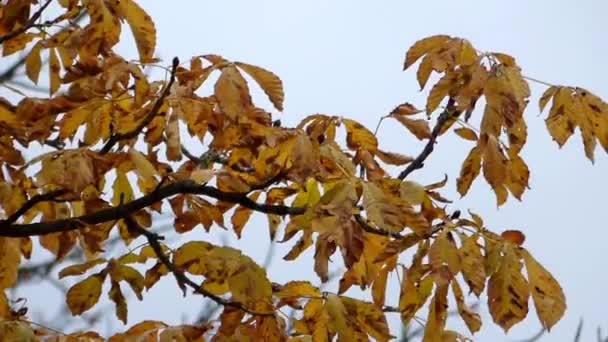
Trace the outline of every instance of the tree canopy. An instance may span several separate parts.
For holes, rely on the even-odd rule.
[[[280,77],[262,67],[207,53],[182,62],[176,56],[169,65],[156,58],[156,27],[144,8],[134,0],[8,0],[0,9],[0,41],[3,59],[17,61],[0,75],[0,80],[19,100],[0,99],[0,337],[22,341],[38,340],[185,341],[210,339],[220,341],[392,340],[398,332],[388,330],[387,315],[397,315],[406,326],[424,312],[424,341],[463,341],[482,328],[482,319],[466,300],[486,293],[492,321],[507,331],[528,316],[530,299],[542,326],[549,331],[566,312],[566,299],[559,283],[526,248],[523,231],[490,229],[473,209],[465,213],[452,209],[453,200],[441,194],[449,177],[456,177],[458,194],[466,196],[473,182],[480,177],[492,188],[497,206],[521,198],[528,189],[529,168],[520,154],[528,135],[524,113],[531,98],[529,82],[512,55],[480,51],[464,38],[438,34],[420,39],[407,49],[403,69],[415,68],[418,84],[429,93],[425,104],[401,103],[380,119],[375,131],[348,117],[320,114],[305,116],[295,128],[282,126],[284,91]],[[78,249],[85,260],[62,269],[56,277],[76,279],[64,295],[68,308],[75,317],[93,308],[104,294],[115,304],[115,316],[129,327],[111,337],[92,331],[61,332],[38,325],[28,317],[27,309],[10,297],[9,290],[19,285],[19,269],[35,253],[33,239],[61,260]],[[171,245],[165,237],[200,228],[211,234],[224,228],[240,237],[245,229],[265,229],[262,238],[294,246],[282,258],[287,264],[314,248],[313,269],[322,283],[328,282],[330,259],[340,257],[345,267],[336,292],[324,291],[307,278],[280,284],[269,279],[264,268],[238,249],[201,240]],[[547,89],[539,99],[537,113],[548,112],[545,121],[548,132],[560,148],[574,135],[580,135],[587,158],[593,161],[597,143],[608,152],[608,103],[581,87],[546,84]],[[177,292],[208,299],[222,306],[220,316],[205,322],[172,326],[159,321],[127,322],[126,287],[141,301],[161,278],[174,277]],[[422,170],[443,135],[454,134],[472,144],[458,175],[448,175],[429,185],[416,182],[411,175]],[[380,149],[378,127],[389,120],[403,126],[403,131],[424,143],[421,151],[387,151]],[[49,96],[36,97],[10,82],[18,68],[24,68],[30,83],[48,82]],[[138,60],[126,60],[113,49],[128,26],[140,55]],[[452,331],[445,324],[452,305],[469,331]],[[260,87],[273,108],[259,108],[250,94],[250,87]],[[159,231],[155,224],[159,213],[170,213],[175,217],[170,231]],[[131,252],[112,256],[105,248],[115,235]],[[387,278],[395,273],[401,282],[399,297],[387,296]],[[354,285],[372,293],[370,302],[344,294]],[[205,153],[196,156],[183,142],[186,136],[197,140]],[[267,216],[267,228],[248,225],[253,212]],[[150,79],[148,68],[164,68],[165,79]],[[43,16],[51,4],[61,10],[52,17]],[[437,83],[428,84],[432,74],[439,75]],[[201,87],[214,80],[209,92]]]

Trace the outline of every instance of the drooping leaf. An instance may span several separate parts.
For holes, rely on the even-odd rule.
[[[480,330],[482,322],[479,314],[473,311],[468,307],[464,301],[464,296],[461,288],[457,281],[453,281],[451,284],[452,290],[456,301],[459,314],[471,332],[474,333]]]
[[[462,245],[459,251],[462,268],[462,274],[469,287],[471,292],[475,293],[475,295],[479,297],[483,291],[484,287],[485,287],[486,275],[484,267],[484,260],[479,246],[477,242],[478,234],[474,234],[462,240]]]
[[[523,256],[525,263],[529,281],[530,289],[538,317],[544,327],[549,331],[563,316],[566,309],[566,305],[565,296],[563,290],[557,281],[541,264],[536,261],[528,251],[523,250]]]
[[[79,315],[88,310],[98,301],[101,294],[101,287],[105,276],[99,273],[90,276],[74,285],[67,291],[66,300],[68,307],[73,315]]]
[[[118,10],[120,14],[128,23],[135,39],[141,62],[146,63],[152,62],[156,44],[156,29],[151,17],[135,2],[132,0],[113,0],[113,3]]]
[[[277,110],[282,111],[283,107],[284,94],[282,82],[278,76],[271,72],[262,68],[252,65],[240,62],[235,62],[236,65],[252,77],[261,87]]]
[[[525,318],[528,312],[528,302],[530,294],[529,284],[523,276],[521,272],[521,263],[518,259],[514,250],[507,247],[498,269],[490,278],[488,285],[488,304],[491,315],[495,323],[499,325],[507,332],[511,327]]]

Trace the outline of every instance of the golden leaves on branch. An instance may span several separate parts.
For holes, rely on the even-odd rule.
[[[550,100],[552,102],[549,114],[545,121],[548,130],[553,139],[562,147],[574,132],[577,127],[581,133],[585,152],[588,160],[594,161],[594,152],[598,140],[604,150],[608,151],[608,105],[601,99],[583,88],[559,86],[553,86],[548,88],[539,100],[539,104],[541,113]]]

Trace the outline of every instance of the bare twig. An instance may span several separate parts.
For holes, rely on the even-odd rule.
[[[169,81],[163,90],[161,94],[154,104],[151,109],[141,122],[137,126],[136,128],[129,132],[125,133],[116,133],[111,136],[102,148],[99,153],[104,154],[108,153],[115,144],[124,139],[131,139],[139,135],[143,128],[147,126],[159,112],[165,99],[169,94],[171,88],[175,80],[176,71],[179,64],[179,58],[173,57],[172,66]]]

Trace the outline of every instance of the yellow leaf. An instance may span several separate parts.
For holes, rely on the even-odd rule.
[[[42,64],[41,55],[40,57],[42,46],[39,42],[32,48],[26,58],[25,63],[26,73],[29,79],[37,85]]]
[[[484,260],[479,246],[477,242],[478,234],[474,234],[462,240],[462,245],[459,251],[461,262],[463,278],[469,286],[471,292],[475,293],[476,296],[480,296],[485,286],[486,277],[484,265]]]
[[[148,290],[155,284],[159,281],[161,277],[167,275],[169,271],[165,264],[159,261],[151,268],[146,271],[144,278],[144,287]]]
[[[446,284],[437,287],[432,301],[430,305],[430,308],[424,332],[423,342],[442,342],[442,338],[445,327],[447,316],[447,310],[448,304],[447,297],[448,285]]]
[[[373,183],[369,182],[362,182],[362,187],[363,205],[366,211],[367,219],[381,229],[389,231],[399,231],[402,229],[403,223],[400,218],[401,208],[393,204],[391,200],[383,191],[383,190]]]
[[[50,53],[49,62],[49,66],[50,74],[49,72],[50,86],[50,97],[59,89],[61,82],[60,76],[59,74],[60,70],[60,66],[59,59],[57,55],[56,49],[49,49],[49,55]]]
[[[403,181],[400,185],[400,192],[401,198],[405,200],[414,205],[421,204],[425,199],[427,197],[425,187],[420,184],[416,182],[410,181]]]
[[[207,183],[213,177],[215,173],[213,169],[202,169],[198,168],[193,171],[192,171],[190,175],[190,179],[191,179],[197,183],[202,184]]]
[[[65,268],[60,271],[58,276],[60,279],[67,276],[81,275],[85,273],[90,269],[98,265],[106,262],[106,260],[102,258],[98,258],[81,264],[72,265]]]
[[[457,281],[452,281],[451,284],[452,290],[456,301],[459,314],[471,332],[474,333],[480,330],[482,324],[481,319],[479,314],[474,312],[468,307],[466,305],[464,301],[464,296],[461,288]]]
[[[15,114],[12,109],[11,109],[5,104],[1,102],[0,103],[0,122],[3,122],[9,124],[13,124],[17,123],[17,118]]]
[[[66,299],[67,304],[72,314],[79,315],[88,310],[98,301],[101,294],[101,289],[104,278],[103,274],[94,274],[72,286],[67,292]]]
[[[342,121],[345,125],[347,132],[347,143],[349,148],[354,149],[363,149],[375,153],[378,147],[378,142],[374,134],[365,127],[359,123],[353,120],[347,119],[342,119]]]
[[[233,226],[233,229],[239,238],[241,237],[242,230],[245,225],[249,219],[253,211],[252,209],[247,208],[243,206],[239,206],[235,211],[231,219],[231,222]],[[249,196],[250,199],[255,202],[258,199],[261,192],[258,191]]]
[[[494,136],[499,137],[501,134],[501,128],[504,122],[504,120],[500,113],[492,107],[487,104],[484,109],[484,114],[480,126],[480,136]]]
[[[515,252],[510,246],[506,246],[504,255],[499,268],[491,277],[488,283],[488,304],[490,313],[495,323],[502,327],[506,332],[515,324],[519,322],[525,318],[528,312],[528,302],[530,294],[529,285],[521,273],[521,264],[517,257]]]
[[[123,324],[127,324],[127,314],[128,310],[126,301],[119,286],[118,282],[112,281],[111,284],[111,288],[108,294],[110,299],[115,303],[116,307],[116,314],[117,318],[123,322]]]
[[[182,156],[182,152],[180,138],[179,128],[178,117],[175,112],[172,112],[169,117],[164,133],[165,135],[167,147],[166,152],[167,159],[170,161],[177,161],[181,160]]]
[[[449,236],[444,229],[437,237],[429,249],[429,260],[433,273],[440,272],[442,267],[446,265],[450,275],[446,275],[450,278],[445,280],[449,281],[459,273],[461,269],[461,261],[455,243],[452,239],[451,234]]]
[[[112,122],[112,103],[109,101],[103,101],[103,103],[96,106],[88,117],[87,124],[87,130],[86,128],[84,139],[86,144],[94,144],[100,139],[104,140],[108,139],[111,133],[110,129]]]
[[[348,315],[348,319],[352,322],[356,322],[356,328],[361,331],[370,336],[376,341],[388,341],[395,337],[390,335],[390,333],[385,315],[379,307],[367,302],[343,296],[340,299]]]
[[[71,138],[77,130],[87,119],[91,113],[91,109],[85,105],[86,106],[79,107],[66,113],[63,117],[59,124],[59,137],[62,139]]]
[[[346,309],[339,296],[331,293],[328,293],[326,297],[324,308],[329,315],[329,322],[334,328],[338,332],[340,340],[348,341],[352,341],[352,328],[349,327],[347,313]]]
[[[402,323],[407,325],[417,312],[425,303],[432,291],[434,284],[432,277],[428,276],[421,280],[423,273],[426,273],[422,266],[422,260],[427,254],[429,245],[428,240],[419,245],[418,250],[414,256],[411,265],[407,270],[401,284],[399,305]]]
[[[8,40],[5,40],[2,45],[2,57],[8,56],[16,52],[23,50],[27,44],[35,38],[41,36],[38,34],[26,33],[22,33]]]
[[[0,289],[8,288],[13,286],[17,280],[18,270],[21,261],[20,242],[18,238],[0,237]]]
[[[117,263],[117,262],[113,260],[109,263],[110,275],[113,281],[118,282],[123,280],[127,282],[134,292],[139,300],[142,300],[142,293],[144,286],[144,278],[135,268]]]
[[[425,38],[414,43],[409,49],[406,54],[404,65],[404,70],[406,69],[418,60],[419,58],[428,53],[437,50],[446,42],[452,38],[445,35],[436,35]]]
[[[215,85],[214,94],[222,111],[232,120],[235,120],[240,117],[245,113],[245,109],[251,107],[252,104],[247,83],[238,70],[233,66],[228,66],[223,69],[221,74]]]
[[[39,341],[32,327],[29,323],[23,321],[17,320],[12,321],[8,320],[3,320],[0,326],[0,334],[4,341],[17,342],[30,342]]]
[[[515,59],[511,56],[507,54],[494,52],[492,53],[491,53],[500,63],[505,65],[506,66],[512,67],[517,66]]]
[[[475,141],[479,140],[478,139],[477,134],[472,129],[465,127],[461,127],[454,130],[454,131],[457,135],[466,140]]]
[[[127,176],[123,171],[117,170],[116,173],[117,175],[113,185],[113,191],[112,204],[115,206],[122,204],[131,202],[134,198],[133,190]]]
[[[448,72],[435,84],[429,93],[427,98],[426,111],[429,116],[438,106],[441,102],[448,94],[453,85],[456,80],[456,78],[453,72]]]
[[[323,143],[320,147],[320,153],[321,157],[334,164],[338,171],[340,176],[354,176],[355,172],[355,166],[352,161],[340,148],[334,141]]]
[[[509,143],[508,155],[511,156],[518,154],[521,150],[525,144],[527,140],[527,126],[524,119],[522,117],[511,126],[507,128],[507,132]]]
[[[314,287],[310,282],[306,281],[291,281],[280,287],[282,288],[273,294],[282,301],[277,305],[281,307],[281,302],[289,303],[301,298],[314,297],[320,297],[321,293],[318,288]]]
[[[283,109],[284,92],[282,83],[279,77],[267,70],[256,66],[239,62],[234,63],[252,77],[260,86],[269,98],[272,103],[277,110],[282,111]]]
[[[155,183],[155,176],[157,172],[155,168],[151,162],[140,152],[133,148],[129,149],[129,156],[131,160],[135,165],[136,171],[143,181],[150,183]]]
[[[549,330],[562,318],[566,309],[566,304],[563,290],[557,281],[541,264],[536,261],[528,251],[523,250],[523,256],[528,276],[531,291],[538,317],[544,327]]]
[[[431,137],[431,131],[429,125],[427,121],[423,119],[411,119],[405,116],[401,115],[397,115],[391,114],[391,116],[397,120],[402,124],[413,134],[420,140],[427,139]]]
[[[382,151],[378,149],[375,154],[381,160],[385,163],[387,164],[400,166],[411,162],[415,159],[413,157],[404,155],[398,153],[388,152]]]
[[[550,101],[560,88],[560,87],[555,86],[551,86],[546,90],[540,98],[539,101],[539,105],[540,111],[541,113],[544,109],[547,103]]]
[[[132,0],[114,0],[121,16],[125,18],[130,26],[132,32],[135,39],[141,62],[146,63],[152,62],[156,43],[156,31],[154,23],[149,15],[136,3]]]
[[[484,157],[482,166],[484,177],[494,190],[497,196],[498,201],[498,205],[502,204],[502,199],[500,196],[500,192],[504,187],[507,180],[507,160],[504,155],[497,139],[495,136],[488,136],[487,144],[484,150]]]
[[[11,306],[10,308],[8,297],[7,299],[6,293],[4,289],[3,289],[1,290],[0,291],[0,319],[7,320],[12,317]]]
[[[434,68],[433,64],[434,56],[433,54],[427,54],[422,60],[418,68],[417,73],[417,80],[420,86],[421,91],[426,84]]]
[[[481,154],[483,150],[478,144],[470,150],[470,151],[462,165],[459,177],[457,179],[457,190],[460,194],[462,196],[466,195],[472,183],[479,174],[481,169],[481,163],[482,159]]]

